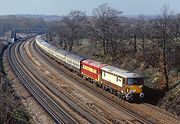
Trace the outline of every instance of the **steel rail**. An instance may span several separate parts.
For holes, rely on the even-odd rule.
[[[24,70],[18,62],[18,61],[15,56],[16,56],[15,53],[16,52],[15,50],[13,51],[14,48],[11,47],[15,47],[17,44],[10,46],[8,52],[8,60],[14,72],[20,80],[28,90],[34,97],[44,108],[52,117],[57,123],[62,124],[66,123],[73,124],[78,123],[75,121],[70,119],[66,120],[64,120],[62,119],[64,114],[62,113],[63,111],[47,94],[38,87],[34,81],[29,76]],[[55,109],[51,108],[54,107],[55,107]],[[49,105],[52,104],[51,106]],[[58,113],[57,111],[58,109]]]

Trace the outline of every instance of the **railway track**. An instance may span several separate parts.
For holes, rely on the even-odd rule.
[[[36,66],[28,56],[27,51],[24,46],[25,43],[19,43],[12,46],[10,46],[8,53],[8,58],[10,65],[13,65],[12,68],[18,77],[25,86],[29,91],[35,98],[45,109],[53,118],[57,123],[81,123],[73,117],[72,114],[66,112],[65,110],[58,101],[59,100],[54,99],[48,92],[50,92],[56,96],[56,98],[60,99],[64,102],[77,113],[91,123],[116,123],[116,121],[110,121],[104,117],[95,112],[95,111],[91,110],[82,104],[80,100],[74,98],[70,95],[65,90],[58,87],[54,84],[47,78],[45,74],[42,74],[42,72],[36,68]],[[97,97],[111,105],[118,110],[132,118],[130,119],[121,119],[119,120],[123,123],[134,124],[141,124],[148,123],[146,124],[154,123],[158,123],[152,118],[148,118],[145,116],[139,116],[139,114],[135,113],[126,107],[125,106],[121,106],[120,101],[114,96],[108,93],[103,91],[103,90],[93,86],[93,85],[77,76],[77,75],[69,71],[65,68],[56,63],[41,51],[38,48],[35,43],[33,41],[29,43],[28,48],[30,52],[37,59],[37,57],[40,59],[44,60],[55,69],[62,75],[62,74],[67,78],[87,91]],[[70,117],[64,117],[67,116],[60,112],[62,112],[63,111]],[[47,89],[43,89],[42,85]],[[69,121],[71,117],[72,121]],[[13,52],[16,51],[18,52]]]
[[[43,53],[38,49],[34,42],[32,42],[32,49],[35,49],[36,53],[38,53],[40,55],[41,59],[47,60],[47,63],[53,66],[54,66],[55,69],[61,73],[65,74],[66,77],[79,85],[90,92],[91,93],[101,99],[107,102],[113,106],[120,111],[122,111],[128,115],[134,118],[134,120],[128,121],[126,122],[129,123],[152,123],[156,122],[152,119],[143,118],[139,116],[135,113],[125,108],[124,107],[119,105],[119,104],[115,99],[113,100],[109,98],[108,99],[105,92],[105,94],[101,92],[98,92],[103,90],[92,87],[92,85],[91,85],[85,81],[81,79],[80,79],[75,75],[70,72],[70,73],[65,69],[63,67],[59,67],[59,65],[55,63],[54,62],[54,61],[50,59]]]
[[[14,72],[19,79],[33,96],[44,108],[51,116],[57,123],[62,124],[67,123],[72,124],[74,124],[79,123],[75,120],[67,113],[51,98],[38,86],[36,81],[37,81],[28,70],[26,67],[27,65],[26,66],[23,62],[23,56],[21,56],[21,53],[19,47],[24,43],[17,43],[10,46],[8,50],[8,60],[11,67]]]
[[[45,74],[42,74],[42,72],[36,68],[36,66],[28,56],[26,51],[29,51],[36,58],[44,60],[56,70],[59,74],[63,75],[71,81],[86,90],[90,93],[111,105],[118,110],[132,118],[130,119],[120,119],[121,122],[131,124],[157,123],[157,121],[150,117],[144,116],[140,116],[135,112],[131,111],[131,109],[128,109],[128,106],[122,106],[120,102],[125,102],[118,99],[114,96],[108,93],[103,91],[103,90],[93,86],[93,85],[85,80],[83,80],[75,74],[69,71],[65,68],[57,63],[49,57],[42,52],[32,40],[28,46],[28,48],[25,52],[25,43],[18,43],[10,47],[8,53],[8,59],[11,66],[15,73],[28,90],[53,118],[57,123],[79,123],[79,120],[77,120],[69,113],[64,110],[66,109],[62,107],[61,104],[48,93],[49,92],[56,96],[56,98],[60,99],[64,102],[78,114],[87,120],[87,122],[94,123],[116,123],[116,120],[110,120],[104,116],[100,115],[95,111],[91,110],[82,104],[81,105],[81,101],[68,94],[65,90],[58,87],[54,84],[47,78]],[[41,86],[42,85],[47,88],[45,89]],[[63,80],[60,81],[64,82]],[[69,117],[64,117],[67,116]]]

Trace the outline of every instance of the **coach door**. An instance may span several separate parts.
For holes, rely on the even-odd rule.
[[[123,87],[123,78],[119,77],[118,78],[118,83],[120,87]]]

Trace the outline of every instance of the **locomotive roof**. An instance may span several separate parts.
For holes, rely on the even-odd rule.
[[[88,60],[83,60],[85,61],[81,62],[91,66],[99,68],[103,67],[107,64],[104,64],[100,62],[94,61],[95,60],[86,59]]]
[[[76,55],[72,53],[68,54],[67,53],[66,57],[71,59],[75,61],[79,61],[79,62],[85,59],[84,57],[77,55]]]
[[[130,72],[126,70],[121,69],[113,66],[108,66],[110,65],[103,67],[100,69],[103,70],[109,73],[120,76],[126,78],[136,78],[141,77],[141,76],[135,73]]]

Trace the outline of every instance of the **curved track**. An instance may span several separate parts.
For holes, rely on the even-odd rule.
[[[94,123],[124,123],[131,124],[158,123],[153,118],[146,116],[140,115],[128,108],[132,105],[123,104],[122,106],[121,102],[125,102],[118,99],[115,96],[103,91],[103,90],[93,86],[93,85],[85,80],[83,80],[75,74],[69,71],[65,68],[54,61],[52,57],[46,54],[40,50],[33,40],[27,42],[29,47],[25,47],[26,43],[17,43],[9,47],[8,55],[8,59],[13,71],[24,85],[34,97],[44,108],[52,117],[57,123],[65,123],[69,124],[78,123],[83,123],[79,120],[75,116],[64,108],[58,100],[62,101],[71,109],[77,114],[86,120],[85,122]],[[95,111],[81,103],[82,101],[73,96],[61,87],[57,87],[57,84],[53,83],[46,75],[41,72],[42,71],[35,66],[37,66],[28,55],[28,52],[33,55],[36,59],[40,59],[39,62],[45,61],[43,62],[49,65],[61,75],[62,75],[72,82],[88,92],[98,98],[110,105],[115,109],[123,114],[125,118],[122,118],[123,116],[115,118],[115,120],[111,120],[105,116],[100,115]],[[66,82],[64,78],[62,78],[61,82]],[[118,114],[114,116],[119,116]],[[112,110],[107,110],[110,111]]]
[[[24,64],[23,60],[22,51],[20,51],[20,46],[24,43],[17,43],[12,45],[11,45],[8,50],[8,59],[10,66],[11,64],[12,69],[16,75],[28,90],[34,97],[44,108],[52,117],[56,122],[62,124],[66,123],[73,124],[77,123],[77,121],[76,121],[67,113],[51,98],[37,85],[37,81],[33,76],[30,71],[25,67],[28,66]]]
[[[83,105],[80,100],[72,96],[62,88],[57,87],[57,85],[51,82],[51,80],[36,67],[38,65],[35,65],[28,55],[27,50],[37,59],[43,60],[60,74],[64,76],[75,84],[84,89],[94,96],[112,106],[130,119],[120,118],[119,122],[125,123],[132,124],[156,123],[156,119],[155,121],[152,117],[142,116],[128,109],[128,105],[126,106],[121,105],[122,100],[118,100],[115,96],[103,91],[103,90],[93,86],[92,84],[82,79],[75,74],[69,71],[65,68],[54,61],[50,56],[46,54],[38,48],[34,41],[29,41],[28,47],[25,51],[25,43],[17,43],[9,47],[8,54],[8,59],[13,71],[24,85],[34,97],[44,108],[52,117],[57,123],[68,123],[70,124],[82,122],[77,119],[74,115],[65,109],[57,99],[61,99],[69,107],[76,113],[90,123],[117,123],[110,120],[104,116],[100,115],[95,111]],[[63,79],[60,81],[65,82]],[[53,97],[52,94],[55,96],[57,97]]]
[[[83,123],[77,117],[73,116],[74,114],[69,112],[59,101],[60,99],[64,103],[75,113],[86,120],[85,122],[94,123],[126,123],[131,124],[158,123],[154,118],[140,114],[129,109],[132,106],[128,103],[122,104],[123,101],[118,99],[115,96],[108,93],[97,87],[95,87],[90,83],[82,79],[74,73],[67,70],[67,69],[55,62],[53,57],[47,54],[40,50],[33,40],[26,43],[17,43],[9,47],[8,55],[8,59],[11,66],[13,70],[17,76],[24,85],[35,98],[45,109],[52,117],[57,123]],[[39,63],[44,62],[47,67],[49,66],[59,74],[64,77],[59,81],[66,83],[67,79],[73,83],[77,85],[99,99],[105,102],[109,105],[113,106],[112,110],[116,110],[120,112],[123,116],[118,117],[119,114],[112,112],[113,118],[109,118],[100,114],[95,110],[91,110],[91,108],[85,105],[79,100],[71,94],[70,94],[62,87],[58,87],[56,83],[52,83],[52,81],[46,74],[42,73],[41,69],[37,67],[33,60],[29,55],[32,55]],[[101,111],[105,110],[104,112],[107,110],[104,103],[105,107]],[[108,109],[108,114],[111,110],[112,109]],[[117,117],[113,117],[114,115]],[[99,106],[94,105],[97,107]]]

